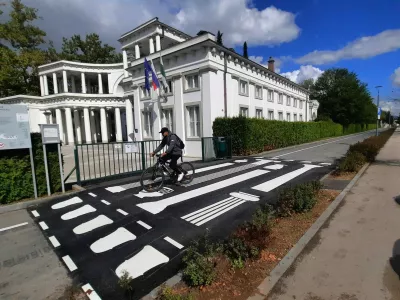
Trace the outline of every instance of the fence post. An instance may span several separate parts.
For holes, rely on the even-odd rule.
[[[75,162],[76,172],[77,184],[80,185],[81,185],[80,172],[79,162],[79,158],[78,153],[77,146],[75,146],[74,151]]]
[[[205,160],[204,145],[204,137],[202,137],[201,140],[202,154],[202,162],[206,161]]]
[[[141,143],[140,141],[141,145],[142,161],[142,170],[144,171],[146,168],[146,162],[145,151],[145,147],[144,145],[145,141],[141,141]]]

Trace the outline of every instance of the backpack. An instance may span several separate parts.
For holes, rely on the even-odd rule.
[[[178,136],[175,134],[174,134],[178,140],[179,142],[178,147],[183,150],[185,148],[185,144],[183,142],[179,137],[180,136]]]

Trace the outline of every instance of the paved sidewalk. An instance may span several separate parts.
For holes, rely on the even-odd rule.
[[[400,282],[399,277],[391,266],[389,260],[395,253],[400,254],[400,206],[392,199],[400,194],[400,132],[398,128],[391,138],[380,152],[377,158],[377,162],[371,165],[345,198],[335,214],[330,221],[313,240],[285,277],[279,281],[267,299],[272,300],[378,300],[382,299],[393,300],[400,299]],[[397,246],[394,250],[395,242]]]

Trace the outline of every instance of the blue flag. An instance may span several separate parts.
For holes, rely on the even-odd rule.
[[[145,74],[147,81],[148,79],[149,71],[152,75],[152,84],[155,91],[158,87],[159,89],[160,84],[154,70],[153,69],[150,64],[145,57],[144,67],[145,69]],[[146,73],[147,70],[147,75]],[[146,87],[147,89],[147,84]],[[150,85],[149,88],[150,90]]]

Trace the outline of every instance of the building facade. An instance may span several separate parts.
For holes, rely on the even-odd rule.
[[[31,132],[39,132],[39,124],[59,124],[61,138],[64,144],[98,143],[160,139],[159,129],[165,125],[179,135],[186,145],[186,156],[201,157],[201,137],[212,137],[212,124],[216,117],[243,116],[288,121],[311,121],[317,117],[318,102],[314,100],[310,101],[307,90],[274,72],[274,62],[271,58],[267,67],[256,63],[216,43],[216,37],[208,32],[200,31],[197,36],[190,36],[163,23],[156,18],[122,35],[120,40],[124,61],[120,64],[89,64],[66,61],[55,62],[39,67],[41,96],[27,96],[21,95],[0,99],[1,103],[28,104]],[[152,62],[156,71],[160,76],[160,57],[162,57],[168,85],[167,90],[148,92],[144,86],[144,57]]]

